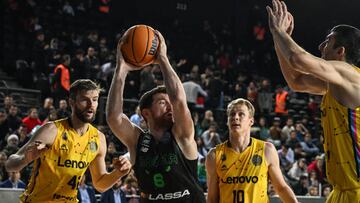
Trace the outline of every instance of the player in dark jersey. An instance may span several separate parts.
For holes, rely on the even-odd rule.
[[[106,111],[108,124],[114,133],[127,147],[130,154],[130,160],[133,165],[138,181],[141,193],[141,202],[164,202],[201,203],[206,202],[203,193],[198,183],[196,172],[198,154],[196,143],[194,139],[194,127],[190,112],[187,106],[185,92],[181,82],[176,73],[170,65],[167,55],[167,49],[164,38],[157,30],[156,32],[160,40],[160,44],[158,49],[157,58],[164,80],[165,86],[155,88],[144,94],[140,100],[140,107],[141,113],[148,127],[148,131],[144,132],[141,128],[130,122],[128,118],[123,112],[123,95],[125,79],[129,71],[138,69],[125,62],[120,51],[121,41],[119,42],[118,51],[117,66],[110,89]]]

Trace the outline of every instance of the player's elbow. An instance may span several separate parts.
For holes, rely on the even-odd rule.
[[[307,63],[309,55],[304,51],[300,52],[296,52],[292,53],[289,57],[289,62],[291,66],[292,67],[296,70],[298,71],[302,71],[307,72],[306,67],[308,67],[308,63]]]
[[[16,164],[15,162],[17,161],[14,161],[12,156],[10,156],[8,160],[5,163],[5,168],[7,172],[16,172],[21,170],[22,169],[21,164]]]
[[[98,183],[93,182],[93,185],[96,190],[101,193],[102,193],[106,192],[109,188],[108,187],[104,187],[104,186]]]
[[[5,167],[6,171],[11,172],[12,172],[16,171],[14,166],[11,162],[11,160],[7,160],[5,163]]]
[[[112,113],[114,112],[108,112],[106,115],[106,119],[108,124],[110,127],[113,126],[121,124],[122,120],[122,114]]]

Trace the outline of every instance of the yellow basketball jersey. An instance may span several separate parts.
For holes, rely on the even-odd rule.
[[[255,202],[267,203],[269,201],[267,193],[268,177],[268,168],[265,159],[265,155],[264,151],[266,142],[251,138],[251,144],[246,150],[240,153],[231,148],[228,141],[216,146],[216,171],[219,179],[220,203],[232,203]]]
[[[34,161],[34,166],[29,183],[25,191],[20,198],[22,202],[34,202],[38,203],[47,202],[77,202],[77,187],[81,178],[91,162],[98,155],[99,139],[98,130],[90,124],[86,133],[81,136],[71,127],[70,128],[68,119],[62,119],[54,122],[58,130],[58,132],[53,144],[49,150],[42,154],[40,158]]]
[[[335,98],[334,99],[328,91],[324,96],[321,105],[321,118],[324,134],[324,148],[326,155],[326,171],[329,182],[336,187],[342,190],[360,188],[360,108],[352,109],[346,107],[337,102]],[[360,69],[356,69],[360,72]]]

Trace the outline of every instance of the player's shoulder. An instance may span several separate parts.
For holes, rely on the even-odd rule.
[[[264,141],[265,156],[267,156],[271,154],[276,153],[277,151],[273,143],[266,141]]]

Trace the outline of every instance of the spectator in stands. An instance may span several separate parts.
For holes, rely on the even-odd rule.
[[[62,10],[65,15],[74,16],[75,16],[75,13],[73,8],[68,1],[65,1],[64,5],[63,6]]]
[[[202,130],[201,125],[199,121],[199,114],[201,113],[197,112],[192,112],[192,117],[194,122],[195,134],[195,140],[198,136],[199,138],[203,132],[203,128]]]
[[[150,66],[142,69],[140,73],[140,79],[141,83],[140,86],[140,93],[141,95],[146,92],[150,90],[155,87],[156,87],[155,79],[155,75],[153,73],[154,68],[155,70],[155,66],[151,65]]]
[[[54,72],[54,78],[52,86],[53,88],[53,92],[54,104],[58,104],[60,100],[69,98],[68,97],[68,96],[70,88],[70,77],[71,79],[70,72],[70,64],[71,60],[70,59],[70,55],[66,54],[62,56],[61,64],[59,64],[55,67]]]
[[[28,133],[27,132],[27,125],[23,123],[22,122],[16,131],[14,131],[14,135],[15,133],[19,138],[19,145],[18,143],[19,148],[23,146],[26,142],[27,143],[30,138]]]
[[[192,111],[196,110],[196,106],[198,95],[202,95],[203,97],[207,97],[207,93],[199,84],[194,81],[196,80],[189,75],[186,75],[185,82],[183,82],[183,86],[185,91],[187,101],[189,109]]]
[[[39,108],[38,116],[41,121],[43,121],[49,116],[50,110],[51,110],[55,108],[53,104],[54,104],[54,102],[53,98],[49,97],[45,99],[42,107]]]
[[[220,135],[217,131],[217,124],[214,122],[212,122],[207,130],[205,130],[201,136],[202,140],[203,138],[204,145],[207,150],[209,150],[217,145],[221,143]]]
[[[314,157],[315,156],[319,153],[319,148],[313,143],[311,134],[309,133],[311,132],[307,132],[305,135],[304,140],[305,141],[301,142],[300,143],[305,153],[307,153],[307,157],[310,158]]]
[[[275,102],[275,112],[277,116],[283,117],[288,115],[288,109],[287,105],[288,101],[288,93],[281,85],[277,85],[276,89]]]
[[[0,183],[0,188],[20,188],[25,189],[26,185],[25,184],[21,179],[21,175],[19,171],[15,171],[17,172],[8,172],[8,175],[10,177],[6,180]]]
[[[301,143],[298,141],[300,140],[298,140],[296,135],[297,135],[295,130],[294,130],[290,132],[290,136],[289,137],[286,141],[286,144],[293,149],[295,149],[297,144]]]
[[[128,203],[139,203],[139,199],[137,197],[137,189],[135,188],[139,188],[137,186],[137,181],[133,174],[131,173],[125,178],[124,183],[124,184],[121,188],[124,192],[126,196]]]
[[[100,202],[103,203],[127,203],[127,200],[125,192],[123,191],[121,187],[122,185],[122,178],[120,178],[113,186],[112,188],[101,194],[101,198]]]
[[[50,121],[53,121],[58,120],[57,112],[56,109],[51,109],[47,118],[45,120],[44,118],[43,124],[45,124]]]
[[[15,131],[19,127],[22,122],[21,117],[19,115],[19,109],[16,104],[12,104],[10,107],[9,112],[7,117],[9,129],[11,133],[12,132]]]
[[[59,101],[59,109],[58,107],[56,114],[57,112],[57,118],[60,119],[70,117],[71,113],[68,107],[67,101],[64,99],[63,99]]]
[[[288,119],[287,117],[286,125],[282,128],[281,133],[281,141],[285,141],[289,139],[288,138],[290,137],[290,132],[295,130],[293,123],[293,120],[290,116]]]
[[[309,185],[312,186],[318,187],[320,183],[319,178],[315,170],[311,170],[309,173]]]
[[[310,173],[311,171],[315,171],[320,182],[323,182],[325,175],[325,168],[324,164],[325,160],[324,159],[325,155],[324,154],[316,156],[315,160],[311,162],[308,166],[307,170],[310,175]]]
[[[106,157],[109,157],[110,160],[113,160],[114,156],[115,158],[117,154],[117,151],[115,143],[113,141],[109,141],[107,148],[107,149]]]
[[[85,50],[79,49],[75,51],[75,57],[72,58],[71,63],[72,64],[71,69],[71,82],[73,82],[86,76],[85,74],[84,51]]]
[[[279,156],[281,169],[285,171],[283,172],[288,172],[288,171],[292,166],[295,160],[294,159],[294,153],[293,151],[288,145],[284,144],[282,146],[281,144],[281,149],[278,150],[278,154]]]
[[[27,133],[30,133],[33,128],[37,125],[41,125],[42,123],[38,117],[38,112],[37,108],[33,107],[34,108],[30,108],[28,112],[28,116],[24,117],[22,120],[22,121],[27,127]]]
[[[4,151],[0,151],[0,182],[1,182],[7,179],[8,178],[8,174],[5,167],[5,163],[7,159],[7,156],[5,152]]]
[[[46,44],[45,39],[45,35],[43,31],[41,30],[40,30],[36,32],[36,38],[33,44],[32,51],[32,55],[31,57],[34,63],[35,67],[35,72],[38,73],[47,73],[47,67],[45,63],[46,49],[50,46]]]
[[[201,188],[202,186],[203,191],[207,191],[207,184],[206,180],[207,180],[206,174],[205,161],[205,157],[201,157],[203,158],[199,158],[197,170],[198,180],[200,184]]]
[[[289,170],[287,174],[289,177],[290,178],[294,180],[299,181],[301,176],[306,176],[308,175],[307,170],[306,160],[303,158],[301,158],[295,162],[292,166],[290,170]]]
[[[97,201],[95,195],[95,190],[90,186],[86,184],[86,172],[82,177],[79,183],[77,197],[79,201],[79,203],[97,203]]]
[[[209,128],[211,123],[215,122],[212,110],[206,110],[204,114],[204,117],[201,123],[201,128],[204,130]]]
[[[87,48],[89,52],[89,49],[88,48],[92,47],[93,49],[93,51],[98,50],[99,50],[99,41],[98,43],[99,36],[98,31],[94,30],[90,30],[88,34],[86,39],[85,39],[83,43],[83,47]]]
[[[305,175],[301,175],[299,180],[293,187],[294,193],[297,195],[302,195],[302,196],[307,194],[308,193],[308,189],[309,183],[308,176],[304,174]]]
[[[259,125],[260,129],[259,136],[260,139],[266,141],[270,138],[271,138],[270,135],[270,131],[267,125],[266,118],[264,117],[260,117],[259,121]]]
[[[280,145],[281,132],[280,123],[281,121],[279,117],[275,117],[273,120],[273,123],[269,130],[270,132],[271,139],[274,141],[274,145],[277,147],[281,146]]]
[[[141,124],[142,117],[141,115],[140,108],[138,105],[135,110],[135,112],[132,116],[131,114],[130,121],[138,126],[142,125]]]
[[[12,95],[6,95],[4,98],[3,105],[4,103],[4,108],[6,112],[7,113],[8,113],[11,106],[12,105],[14,104],[14,99]]]
[[[8,122],[7,118],[7,114],[5,110],[4,109],[0,109],[0,145],[1,143],[0,148],[4,145],[4,142],[2,142],[6,139],[5,138],[9,132],[10,131]]]
[[[273,94],[274,94],[271,90],[270,82],[268,79],[264,79],[261,83],[261,86],[258,92],[258,103],[260,114],[265,115],[266,115],[272,112],[273,106]]]
[[[326,201],[327,199],[330,194],[332,190],[332,186],[329,184],[324,184],[322,187],[322,193],[321,197],[322,195],[325,199]]]
[[[305,134],[308,132],[309,132],[307,128],[305,127],[303,123],[299,122],[300,123],[296,123],[295,128],[297,138],[299,141],[303,141],[304,139]],[[307,120],[306,118],[302,119],[306,122]]]
[[[251,81],[248,86],[247,89],[247,98],[254,106],[256,111],[258,108],[258,104],[257,99],[258,93],[258,89],[255,82],[253,81]]]
[[[268,188],[268,193],[269,197],[271,197],[277,194],[276,193],[276,192],[274,187],[272,183],[270,182],[269,181]]]
[[[61,51],[59,48],[59,42],[58,38],[52,38],[50,41],[50,45],[47,45],[46,52],[46,66],[49,67],[49,70],[46,70],[45,74],[46,73],[50,74],[58,64],[62,63]]]
[[[16,134],[12,134],[8,136],[7,141],[7,145],[5,146],[3,151],[5,152],[8,157],[12,154],[16,153],[19,148],[18,146],[19,142],[19,139],[17,135]]]
[[[221,100],[221,99],[223,92],[224,87],[223,82],[221,79],[221,75],[220,71],[215,71],[213,76],[210,78],[209,83],[206,88],[208,91],[208,98],[206,107],[207,107],[213,110],[219,107],[222,107]]]
[[[305,195],[307,196],[319,196],[319,191],[318,186],[310,185],[308,189],[308,194]]]
[[[300,159],[301,158],[307,158],[307,153],[304,152],[302,147],[300,143],[298,142],[297,142],[294,149],[295,159],[296,160]]]
[[[84,59],[85,69],[86,70],[85,75],[83,75],[84,78],[88,78],[93,80],[97,80],[98,74],[100,70],[100,64],[99,60],[96,55],[95,48],[90,46],[89,48],[88,46],[87,54]]]

